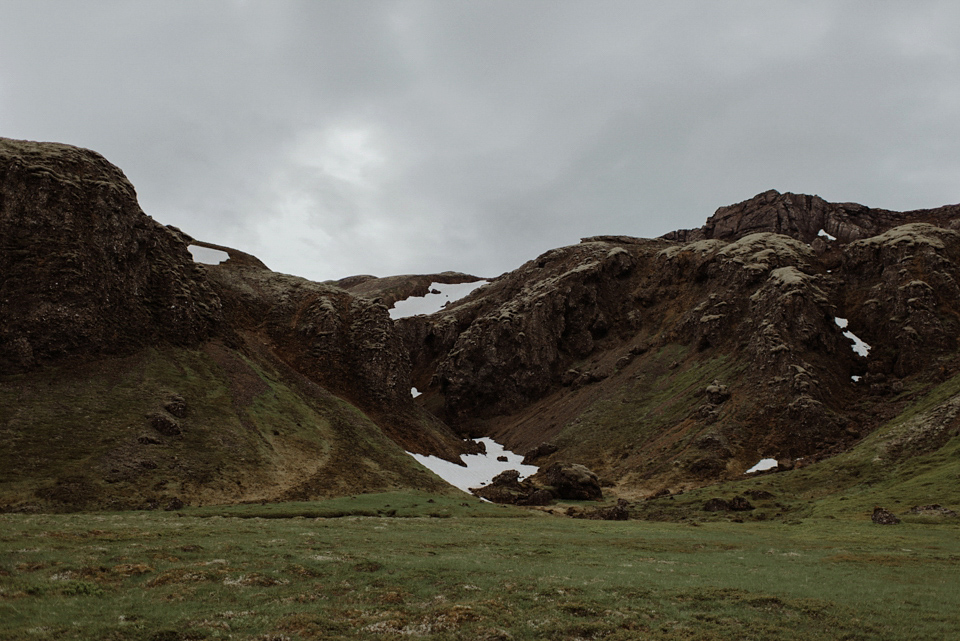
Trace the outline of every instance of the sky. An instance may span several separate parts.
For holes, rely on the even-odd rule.
[[[454,270],[493,278],[550,249],[603,233],[654,237],[679,228],[699,227],[716,209],[772,188],[900,211],[960,203],[960,2],[908,1],[523,0],[297,1],[210,0],[187,2],[0,0],[0,136],[67,143],[94,149],[123,170],[136,188],[142,210],[161,223],[175,225],[197,239],[247,250],[275,270],[321,281],[357,274],[389,275]]]

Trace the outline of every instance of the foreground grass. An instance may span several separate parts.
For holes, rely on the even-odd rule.
[[[0,515],[0,639],[144,639],[158,641],[197,639],[383,639],[409,637],[432,639],[902,639],[960,637],[960,529],[951,525],[906,524],[884,527],[861,521],[806,519],[802,524],[717,522],[701,524],[581,521],[480,504],[470,499],[391,494],[312,504],[287,504],[199,510],[59,515]]]

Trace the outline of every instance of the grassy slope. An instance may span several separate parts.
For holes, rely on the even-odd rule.
[[[373,639],[411,636],[427,639],[880,639],[955,638],[959,633],[960,584],[955,581],[960,552],[956,526],[913,524],[885,528],[862,522],[812,519],[801,525],[717,522],[695,527],[675,523],[579,521],[478,504],[475,500],[392,494],[298,506],[283,519],[278,506],[222,507],[212,519],[210,508],[184,510],[180,515],[158,512],[57,515],[0,515],[0,639]],[[398,509],[398,516],[450,516],[446,518],[302,518],[292,512],[364,513]]]
[[[134,356],[54,368],[0,379],[0,432],[5,446],[0,450],[0,506],[64,509],[143,506],[152,500],[162,505],[176,496],[191,504],[243,500],[313,498],[411,487],[443,492],[444,484],[413,461],[357,409],[317,388],[305,394],[266,363],[257,363],[216,343],[200,349],[161,348],[146,350]],[[173,393],[187,400],[187,416],[177,419],[183,431],[181,436],[164,436],[151,427],[148,416],[160,411]]]
[[[590,405],[586,411],[567,425],[555,441],[563,449],[563,457],[585,464],[601,474],[621,479],[625,490],[645,486],[646,478],[656,475],[658,487],[668,483],[676,472],[670,462],[676,458],[687,465],[689,458],[703,455],[690,447],[696,439],[717,429],[695,420],[695,410],[706,401],[703,391],[715,378],[728,383],[736,379],[745,368],[726,356],[709,359],[689,359],[690,349],[679,345],[668,344],[637,359],[620,374],[609,380],[618,387]]]
[[[943,382],[911,404],[898,416],[871,434],[849,451],[804,468],[785,472],[763,474],[752,478],[699,489],[671,498],[642,503],[641,513],[649,517],[679,519],[782,518],[791,519],[817,517],[867,520],[876,506],[882,506],[902,516],[905,520],[922,521],[930,518],[905,516],[903,512],[916,505],[938,504],[960,511],[960,439],[956,417],[960,403],[960,374]],[[699,509],[705,499],[715,496],[728,498],[752,490],[762,490],[774,494],[773,498],[752,502],[759,508],[756,512],[735,514],[707,514]]]

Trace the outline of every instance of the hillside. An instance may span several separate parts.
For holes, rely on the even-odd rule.
[[[423,403],[465,436],[491,435],[521,452],[549,442],[559,449],[535,462],[574,460],[592,467],[624,496],[639,498],[664,489],[675,491],[736,478],[762,458],[777,458],[783,468],[801,467],[851,449],[911,404],[921,402],[938,384],[958,372],[956,339],[960,312],[958,281],[960,206],[901,213],[826,203],[818,198],[768,192],[736,206],[721,208],[702,229],[675,233],[661,239],[598,237],[547,253],[501,277],[458,304],[430,316],[397,321],[412,358],[412,372]],[[957,435],[957,424],[950,419],[932,448]],[[860,356],[848,331],[872,348]]]
[[[918,485],[925,474],[930,502],[959,500],[945,479],[956,478],[959,418],[960,205],[902,213],[772,191],[718,210],[700,229],[680,230],[655,240],[603,235],[545,253],[432,314],[391,319],[389,306],[429,292],[432,283],[472,283],[480,278],[455,272],[387,277],[357,276],[324,284],[273,272],[255,257],[160,225],[140,210],[134,190],[121,171],[94,152],[63,145],[0,139],[0,440],[0,510],[19,511],[146,507],[313,499],[365,492],[400,490],[454,491],[403,451],[454,459],[476,446],[461,438],[493,437],[540,466],[563,462],[584,464],[600,475],[606,494],[633,500],[744,479],[744,472],[764,457],[779,461],[778,491],[801,495],[817,485],[834,490]],[[189,246],[221,250],[230,258],[216,266],[194,262]]]
[[[449,429],[412,402],[405,355],[385,307],[337,288],[271,272],[256,258],[230,249],[228,261],[216,266],[196,264],[187,248],[194,240],[147,217],[137,205],[135,191],[121,171],[94,152],[64,145],[0,139],[0,373],[0,510],[63,510],[312,498],[395,489],[446,491],[447,486],[404,453],[403,449],[453,458],[465,448]]]

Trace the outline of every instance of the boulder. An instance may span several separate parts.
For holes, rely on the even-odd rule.
[[[620,498],[615,505],[605,508],[601,508],[581,514],[578,518],[582,518],[596,520],[614,520],[623,521],[629,519],[629,513],[628,508],[629,504],[627,500]]]
[[[148,416],[149,423],[157,432],[165,436],[178,436],[182,434],[182,429],[178,422],[170,415],[163,412],[157,412]]]
[[[731,394],[726,385],[721,384],[718,380],[715,380],[705,388],[705,392],[711,404],[718,405],[724,402],[730,398]]]
[[[551,443],[543,443],[526,452],[522,461],[523,464],[532,464],[533,462],[556,452],[559,448],[555,445]]]
[[[551,465],[545,470],[540,471],[530,479],[535,483],[541,484],[552,489],[557,498],[568,500],[590,500],[603,498],[599,477],[593,472],[581,464],[561,463],[557,462]]]
[[[187,414],[187,405],[185,399],[181,396],[177,394],[172,394],[166,401],[163,406],[163,407],[168,413],[177,418],[185,418]]]
[[[716,497],[710,499],[705,502],[702,509],[705,511],[711,512],[728,511],[730,508],[729,502],[724,499]]]
[[[891,512],[881,507],[877,506],[874,510],[871,519],[874,523],[882,525],[892,525],[901,523],[900,519]]]

